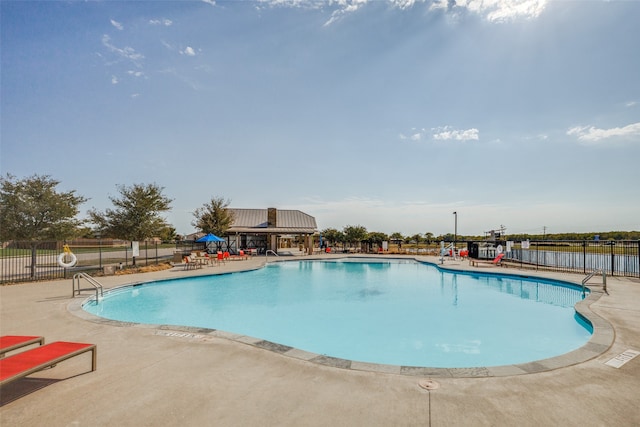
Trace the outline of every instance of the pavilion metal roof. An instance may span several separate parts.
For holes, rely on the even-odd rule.
[[[311,234],[317,231],[317,226],[315,218],[298,210],[276,210],[276,222],[275,227],[268,227],[268,209],[253,209],[229,208],[227,209],[234,214],[234,222],[231,227],[226,231],[229,233],[268,233],[291,234]]]

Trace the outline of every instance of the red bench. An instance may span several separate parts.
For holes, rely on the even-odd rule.
[[[486,260],[482,260],[471,258],[469,258],[469,265],[475,266],[486,265],[494,265],[496,266],[501,265],[502,258],[506,255],[503,253],[499,253],[492,261]]]
[[[59,341],[44,345],[0,359],[0,385],[6,384],[57,364],[68,359],[90,351],[92,352],[92,371],[96,371],[97,353],[97,347],[93,344],[66,342]]]

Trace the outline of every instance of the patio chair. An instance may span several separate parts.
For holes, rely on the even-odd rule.
[[[39,344],[40,346],[44,344],[44,337],[38,336],[18,336],[9,335],[5,336],[0,336],[0,358],[4,357],[6,353],[24,347],[34,344]]]
[[[202,264],[194,257],[196,256],[192,254],[188,256],[185,256],[183,259],[185,268],[183,269],[187,270],[193,268],[201,268]]]
[[[239,253],[237,254],[232,254],[228,256],[228,259],[231,260],[244,260],[248,259],[248,257],[245,253],[244,250],[239,250]]]

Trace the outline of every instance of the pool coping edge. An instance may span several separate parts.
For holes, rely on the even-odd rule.
[[[196,327],[173,325],[143,324],[132,322],[125,322],[103,318],[89,313],[82,308],[84,304],[94,299],[93,296],[82,299],[74,299],[66,306],[69,313],[84,320],[108,326],[127,327],[155,330],[153,334],[180,337],[211,337],[226,339],[276,353],[291,358],[324,366],[355,371],[422,377],[445,378],[481,378],[514,376],[546,372],[575,365],[589,361],[603,354],[612,346],[615,339],[615,331],[611,323],[591,310],[590,306],[601,298],[604,292],[593,286],[586,286],[589,290],[588,295],[574,306],[575,311],[593,326],[593,333],[588,342],[573,351],[549,358],[518,364],[482,367],[446,368],[381,364],[343,359],[321,354],[314,353],[262,339],[220,330]],[[582,286],[576,283],[529,274],[525,275],[492,271],[492,274],[551,280],[575,286]],[[440,269],[456,272],[477,273],[477,271],[442,267],[437,264],[415,258],[400,258],[405,260],[412,259],[418,262],[433,265]],[[110,288],[109,292],[125,288],[159,281],[159,279],[132,283]]]

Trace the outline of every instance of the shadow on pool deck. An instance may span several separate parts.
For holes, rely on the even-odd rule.
[[[105,425],[306,425],[558,425],[640,425],[640,356],[616,369],[604,363],[628,349],[640,350],[640,280],[608,277],[609,295],[594,296],[587,303],[604,329],[612,325],[607,334],[576,353],[519,366],[439,371],[357,363],[319,356],[256,339],[216,331],[142,325],[131,326],[101,319],[78,318],[78,303],[92,293],[84,292],[82,297],[71,298],[71,279],[0,287],[0,334],[45,335],[47,342],[61,340],[97,343],[98,349],[98,370],[87,374],[82,356],[1,388],[0,424],[30,426]],[[196,270],[173,269],[161,272],[100,278],[106,289],[134,282],[257,268],[265,262],[262,256],[249,260]],[[489,271],[544,277],[579,283],[584,276],[493,268]],[[46,385],[4,403],[4,396],[14,395],[35,381]],[[446,261],[445,268],[484,271],[488,269],[469,267],[466,262]],[[439,388],[425,391],[418,382],[430,378]],[[436,258],[418,258],[436,264]]]

